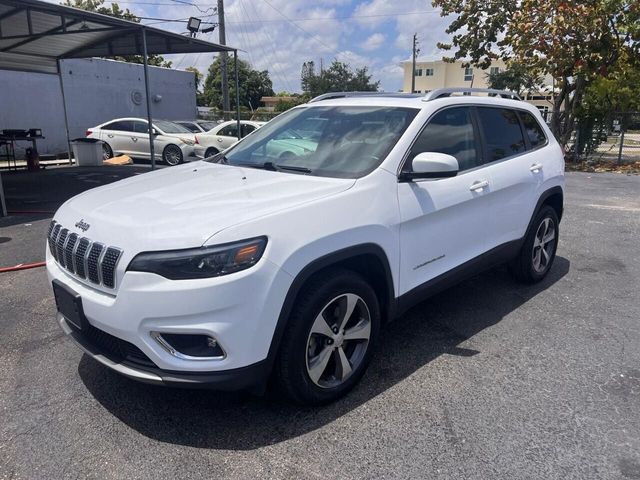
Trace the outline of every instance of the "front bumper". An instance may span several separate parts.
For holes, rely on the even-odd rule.
[[[266,360],[244,367],[223,371],[201,372],[168,371],[152,366],[147,366],[123,357],[111,351],[106,351],[89,338],[79,332],[66,322],[62,315],[58,314],[57,319],[64,333],[84,352],[101,364],[128,378],[145,383],[175,387],[190,388],[207,388],[224,391],[251,390],[259,392],[264,389],[269,373],[269,364]]]
[[[205,279],[172,281],[154,274],[139,272],[126,272],[114,294],[99,291],[60,267],[47,251],[47,271],[50,281],[57,280],[81,297],[84,314],[88,323],[101,337],[99,341],[72,327],[59,313],[57,319],[64,332],[87,353],[101,363],[126,376],[145,382],[185,386],[206,384],[214,388],[225,389],[245,388],[249,383],[259,383],[260,374],[266,376],[267,357],[284,298],[291,282],[291,277],[265,258],[251,269],[225,276]],[[152,332],[207,335],[216,339],[226,354],[224,358],[188,359],[173,355],[154,339]]]

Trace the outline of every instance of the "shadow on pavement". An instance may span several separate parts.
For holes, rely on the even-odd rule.
[[[499,322],[507,315],[564,277],[569,272],[570,262],[566,258],[556,257],[554,266],[545,280],[537,285],[525,286],[514,283],[504,267],[485,272],[418,305],[401,318],[385,326],[382,333],[383,342],[361,383],[346,398],[323,408],[307,408],[289,404],[274,391],[261,398],[242,393],[225,393],[202,390],[188,390],[172,389],[138,383],[121,376],[103,367],[89,357],[83,356],[78,368],[79,375],[90,392],[108,410],[127,425],[148,437],[163,442],[202,448],[244,450],[275,444],[317,429],[358,407],[403,380],[441,355],[445,354],[467,357],[482,353],[459,346],[467,339]]]

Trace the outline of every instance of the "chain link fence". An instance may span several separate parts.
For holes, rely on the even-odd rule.
[[[610,112],[602,118],[592,118],[582,119],[572,136],[568,148],[575,160],[591,162],[614,162],[620,164],[627,164],[640,162],[640,112]]]

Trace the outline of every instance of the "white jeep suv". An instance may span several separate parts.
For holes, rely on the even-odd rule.
[[[507,261],[516,279],[530,283],[543,279],[553,264],[563,206],[564,170],[563,152],[536,109],[508,92],[436,89],[425,97],[395,94],[328,94],[284,113],[226,151],[204,161],[137,176],[85,192],[67,201],[56,213],[48,233],[47,270],[55,295],[60,326],[90,357],[127,377],[156,384],[262,391],[271,375],[283,391],[298,402],[316,404],[331,401],[346,393],[361,379],[380,338],[380,327],[426,297],[481,270]],[[306,146],[286,155],[269,144],[294,137]]]

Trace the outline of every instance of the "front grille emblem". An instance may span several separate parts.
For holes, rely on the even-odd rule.
[[[75,226],[76,227],[80,229],[84,232],[85,232],[90,228],[90,224],[87,223],[82,219],[76,223]]]

